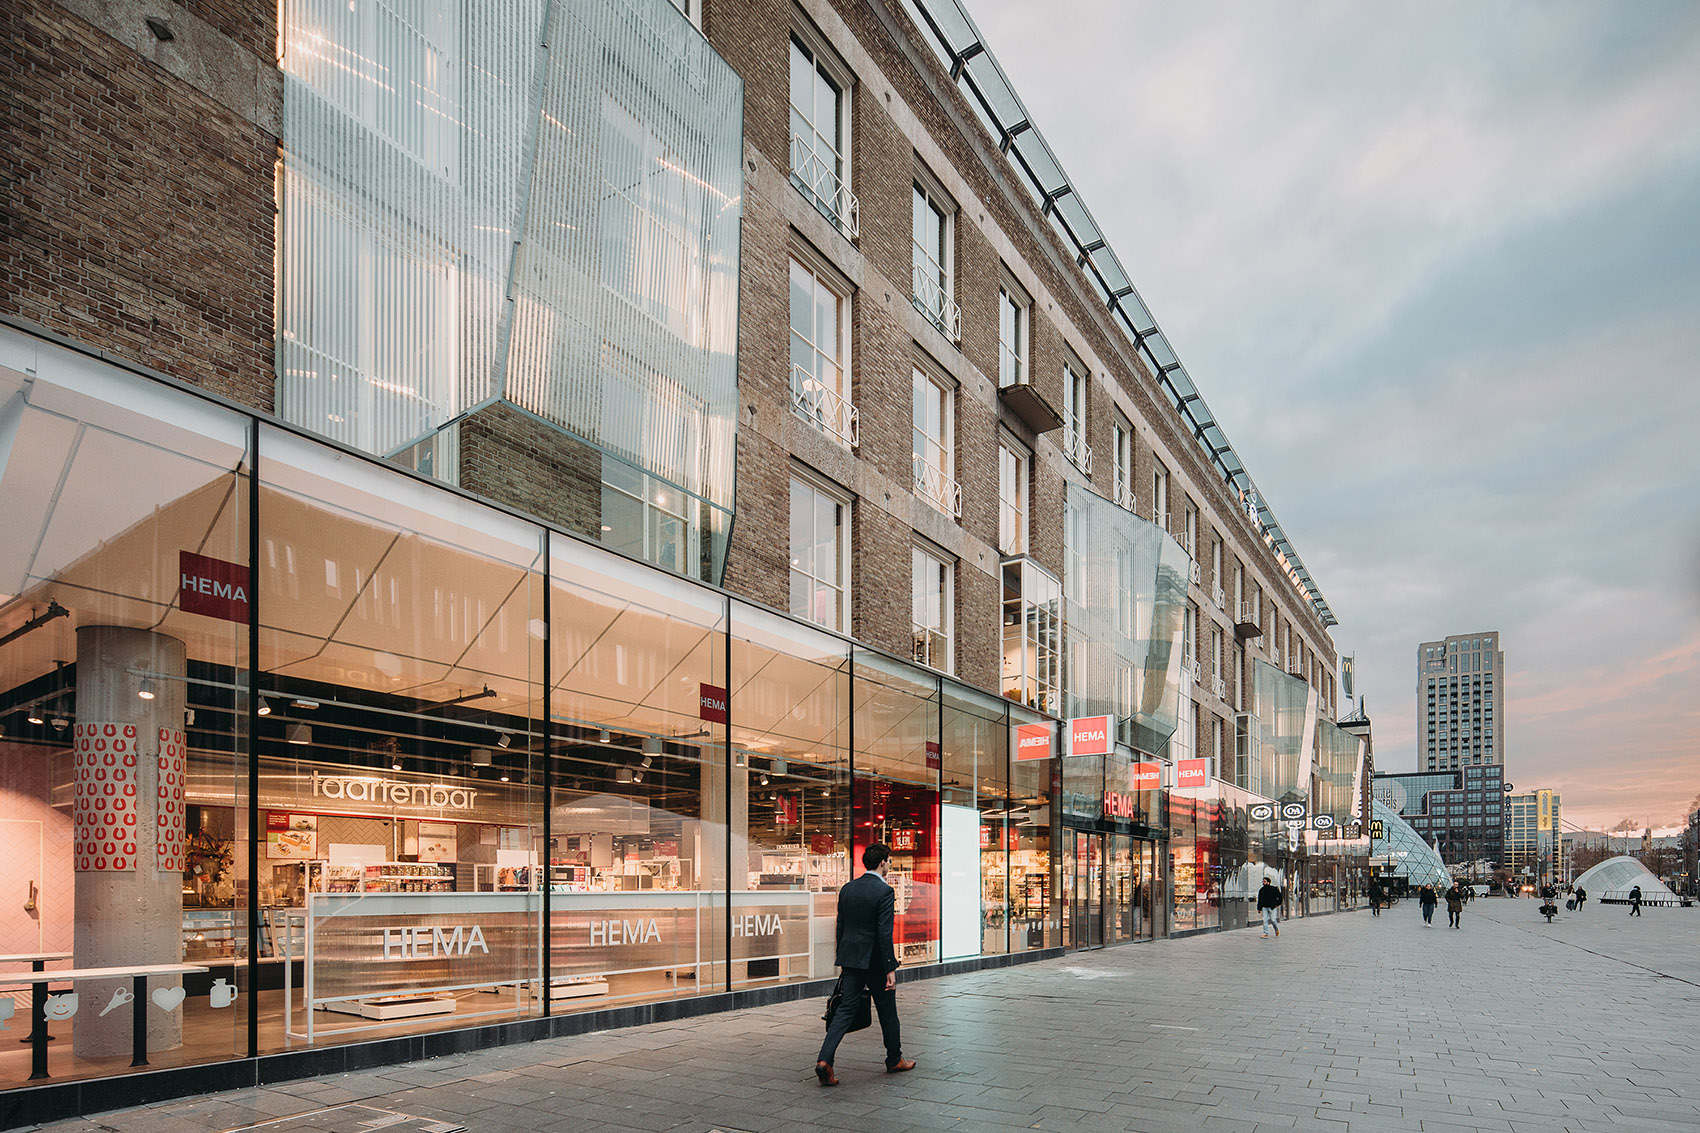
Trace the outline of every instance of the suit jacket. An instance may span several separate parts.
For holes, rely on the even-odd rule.
[[[882,975],[899,968],[893,941],[895,897],[891,886],[876,874],[864,873],[841,888],[838,895],[836,930],[836,964],[841,967],[866,969]]]

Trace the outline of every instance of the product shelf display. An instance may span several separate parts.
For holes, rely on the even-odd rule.
[[[389,862],[363,867],[363,891],[369,893],[431,892],[452,892],[455,888],[455,871],[452,865],[429,863]]]

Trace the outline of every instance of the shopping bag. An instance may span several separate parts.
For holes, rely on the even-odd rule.
[[[871,1008],[869,996],[864,992],[856,1005],[849,1030],[855,1032],[871,1026]],[[844,993],[844,980],[841,974],[828,998],[823,1020],[828,1029],[841,1004]]]

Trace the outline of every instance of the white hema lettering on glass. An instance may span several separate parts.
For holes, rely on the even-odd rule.
[[[487,956],[490,951],[480,925],[383,928],[383,960],[399,960],[463,956],[477,950]]]
[[[733,936],[772,936],[783,935],[780,915],[747,914],[740,917],[734,916],[731,923]]]
[[[661,937],[656,919],[652,918],[647,921],[641,919],[635,922],[607,920],[603,921],[592,921],[589,926],[589,945],[612,945],[641,944],[660,941]]]

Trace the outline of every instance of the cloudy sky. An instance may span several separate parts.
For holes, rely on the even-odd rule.
[[[1562,790],[1567,820],[1591,827],[1674,824],[1700,788],[1700,3],[1639,0],[1633,3],[1355,3],[966,0],[984,36],[1220,420],[1338,617],[1337,647],[1356,655],[1382,770],[1416,767],[1415,647],[1422,639],[1498,629],[1507,655],[1507,775],[1518,787]]]

